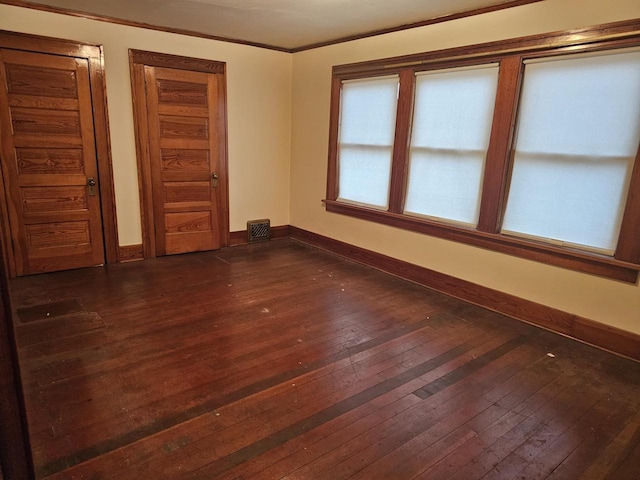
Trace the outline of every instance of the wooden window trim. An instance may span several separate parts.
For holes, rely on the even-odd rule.
[[[520,91],[522,75],[522,56],[515,55],[506,58],[501,64],[499,76],[496,103],[487,157],[495,160],[491,162],[486,162],[483,182],[480,212],[478,223],[478,230],[488,233],[498,233],[499,227],[506,200],[506,187],[509,174],[509,169],[512,159],[510,155],[517,109],[516,105]]]
[[[400,213],[404,210],[404,197],[402,193],[406,188],[406,183],[408,176],[408,166],[410,133],[412,120],[413,96],[413,92],[415,88],[415,76],[411,70],[404,70],[400,72],[399,85],[399,98],[396,116],[396,128],[394,142],[394,147],[391,170],[389,212]]]
[[[616,254],[611,257],[526,239],[511,237],[500,232],[513,160],[512,141],[525,59],[582,52],[603,51],[640,45],[640,19],[568,31],[533,36],[333,67],[331,102],[326,210],[395,227],[471,245],[573,270],[631,283],[637,282],[640,265],[640,244],[637,240],[637,234],[640,230],[640,147],[631,177]],[[468,228],[403,214],[403,205],[407,179],[407,159],[416,72],[496,62],[501,63],[498,81],[498,91],[483,183],[480,217],[477,228]],[[385,212],[375,208],[338,201],[338,139],[341,86],[344,80],[372,77],[397,73],[400,77],[400,87],[391,178],[389,209]]]

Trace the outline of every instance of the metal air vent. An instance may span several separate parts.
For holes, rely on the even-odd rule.
[[[263,219],[259,220],[247,221],[248,242],[250,243],[262,241],[266,241],[270,239],[270,219]]]

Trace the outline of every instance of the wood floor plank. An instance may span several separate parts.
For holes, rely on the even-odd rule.
[[[263,382],[254,387],[255,390],[262,391],[269,384],[277,384],[300,373],[308,370],[309,368],[314,369],[318,367],[318,365],[314,364],[310,366],[305,364],[306,368],[302,368],[297,363],[294,370],[284,375],[280,375],[277,377],[268,381],[267,384]],[[251,393],[250,389],[245,389],[240,392],[232,393],[232,398],[240,398]],[[194,408],[193,410],[185,413],[182,419],[186,418],[189,416],[195,416],[202,408]],[[346,355],[339,355],[337,356],[332,356],[330,361],[334,362]],[[358,352],[358,348],[353,348],[349,351],[354,354]],[[376,344],[376,342],[365,342],[368,347]],[[166,422],[171,422],[171,420],[165,417]],[[206,405],[204,408],[209,408]],[[219,394],[224,392],[218,392]]]
[[[628,455],[622,462],[618,468],[607,477],[607,480],[630,480],[637,479],[638,473],[640,470],[640,442],[636,440],[634,448],[630,450]]]
[[[362,433],[357,437],[327,452],[311,464],[305,466],[293,474],[290,478],[303,478],[309,475],[309,471],[323,471],[327,478],[339,478],[344,474],[337,472],[336,468],[348,470],[355,454],[372,456],[381,455],[384,448],[389,448],[400,438],[412,438],[435,419],[445,415],[459,404],[464,402],[473,396],[471,389],[463,393],[467,396],[456,395],[459,389],[454,388],[430,402],[422,402],[413,409],[403,413],[389,422],[377,426]],[[484,350],[488,349],[505,340],[495,338],[484,344]],[[451,366],[454,370],[463,366],[465,362],[460,362],[457,366],[452,362]],[[365,460],[361,460],[357,465],[362,465]],[[441,376],[445,372],[441,371],[437,375]],[[373,441],[373,437],[377,438],[377,442]],[[481,352],[476,350],[475,355]]]
[[[491,479],[496,478],[513,478],[527,460],[527,453],[538,446],[540,442],[545,442],[554,434],[561,434],[566,426],[571,424],[591,410],[601,397],[602,392],[594,398],[589,395],[584,395],[585,389],[580,384],[574,388],[570,388],[561,392],[553,403],[548,403],[519,425],[514,430],[494,444],[489,450],[485,451],[470,463],[473,473],[473,478]],[[465,476],[472,472],[467,471],[461,476],[462,469],[452,478],[472,478]]]
[[[74,478],[250,480],[294,479],[409,479],[540,478],[559,479],[635,478],[640,440],[640,365],[287,239],[208,252],[164,257],[139,262],[19,278],[11,282],[12,305],[24,320],[16,322],[26,401],[38,478],[52,480]]]
[[[517,427],[546,404],[550,402],[563,390],[573,385],[566,377],[560,374],[560,369],[552,363],[539,361],[512,377],[508,381],[486,393],[483,397],[493,402],[493,406],[501,409],[507,413],[494,424],[483,430],[476,431],[476,436],[471,439],[431,468],[424,474],[420,474],[415,478],[444,479],[452,478],[458,472],[477,460],[484,451],[489,449],[503,437],[510,433],[518,432]],[[464,472],[459,478],[464,478]]]
[[[411,478],[430,468],[468,442],[475,438],[490,425],[506,415],[509,410],[480,396],[438,422],[427,430],[404,443],[398,442],[396,448],[385,455],[377,459],[351,478],[369,478],[373,475],[390,476],[397,475],[402,478]],[[497,385],[494,389],[502,389],[504,395],[508,395],[511,389],[510,384],[516,372],[535,364],[540,357],[540,351],[536,349],[517,349],[496,362],[483,372],[478,372],[464,388],[470,390],[479,387],[484,390],[488,384]]]
[[[205,442],[211,440],[214,444],[218,443],[223,446],[217,449],[219,453],[229,449],[230,444],[234,442],[246,442],[248,437],[246,431],[251,435],[257,435],[256,441],[261,439],[264,435],[260,436],[260,430],[256,431],[255,427],[251,426],[240,432],[232,429],[229,430],[229,438],[221,437],[221,432],[216,431],[214,435],[209,434],[206,425],[204,433],[197,428],[190,429],[192,439],[196,444],[196,452],[183,454],[192,454],[195,458],[194,462],[199,462],[211,463],[206,461],[207,457],[202,455],[202,450],[206,450],[212,447]],[[205,475],[213,475],[210,470],[213,469],[220,469],[221,463],[224,469],[224,462],[219,462],[215,464],[205,465],[208,469]],[[253,452],[255,455],[264,444],[259,443],[256,445],[249,446],[244,450],[247,452]],[[432,349],[439,348],[434,352],[442,352],[446,351],[447,345],[442,343],[439,347],[437,343],[431,346]],[[343,392],[343,396],[348,396],[351,394],[357,395],[361,389],[355,388]],[[316,407],[312,404],[304,408],[317,411],[322,409],[322,405]],[[229,416],[226,411],[220,410],[221,418],[225,419]],[[478,332],[474,331],[469,333],[469,339],[476,337]],[[329,399],[328,405],[334,405],[339,398],[334,399]],[[411,365],[405,364],[402,370],[407,371]],[[149,471],[149,468],[155,468],[151,465],[143,467],[145,471]],[[201,442],[198,443],[198,438],[203,438],[205,443]],[[273,429],[275,422],[270,422],[269,425]],[[327,412],[318,412],[321,414],[327,414]],[[316,414],[316,418],[322,418],[322,417]],[[130,478],[136,478],[136,473]],[[219,457],[217,453],[213,458]],[[347,401],[346,407],[350,407]],[[335,411],[339,411],[339,409],[334,408]],[[282,387],[287,388],[288,384]],[[298,425],[304,425],[299,422]],[[303,416],[302,419],[308,418]],[[216,475],[221,472],[217,471]]]
[[[417,402],[417,397],[411,395],[412,386],[422,380],[417,379],[379,397],[373,401],[358,407],[298,437],[295,442],[289,442],[277,448],[275,456],[271,451],[268,458],[259,457],[243,466],[243,470],[250,469],[251,478],[278,478],[276,471],[286,471],[291,468],[294,463],[298,466],[308,463],[309,458],[307,453],[320,451],[325,447],[329,449],[349,438],[362,429],[366,430],[371,428],[385,419],[395,415]],[[350,433],[345,430],[350,430],[356,433]],[[276,462],[267,468],[268,464]],[[403,357],[403,363],[407,360]]]
[[[550,480],[560,478],[567,478],[568,475],[572,475],[576,467],[585,480],[605,479],[615,472],[628,458],[635,445],[640,444],[640,411],[630,418],[624,426],[608,444],[602,445],[602,442],[590,442],[591,449],[601,448],[602,450],[600,454],[596,456],[590,450],[587,454],[591,455],[589,459],[585,460],[582,455],[574,455],[560,465],[549,477]],[[577,467],[573,466],[577,463]]]
[[[561,436],[548,444],[545,448],[541,448],[535,459],[531,463],[522,466],[520,475],[526,478],[537,479],[544,479],[553,476],[560,478],[577,477],[581,476],[586,465],[597,457],[603,447],[603,440],[610,441],[613,432],[620,429],[627,417],[623,407],[614,402],[607,402],[606,400],[598,404],[593,414],[584,417]]]

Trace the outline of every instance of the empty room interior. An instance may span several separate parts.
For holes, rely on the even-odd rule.
[[[640,3],[636,0],[404,0],[399,2],[339,0],[146,0],[140,1],[0,0],[0,226],[2,309],[0,328],[0,479],[364,479],[566,479],[640,479]]]

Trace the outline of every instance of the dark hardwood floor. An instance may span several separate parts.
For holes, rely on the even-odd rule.
[[[639,479],[640,465],[640,365],[287,239],[211,252],[158,258],[154,260],[20,278],[11,284],[37,477],[55,479],[462,479]]]

